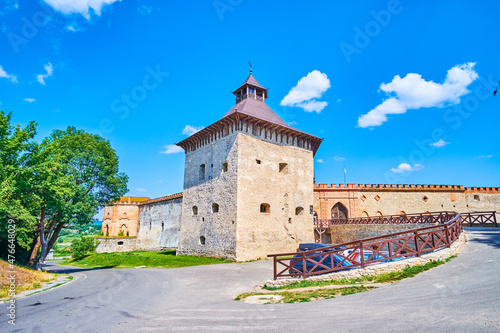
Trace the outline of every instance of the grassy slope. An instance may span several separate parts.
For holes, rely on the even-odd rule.
[[[17,266],[13,269],[17,272],[15,273],[11,273],[10,264],[0,259],[0,298],[4,298],[8,296],[10,282],[6,279],[12,274],[15,274],[16,290],[16,294],[19,294],[21,292],[38,288],[45,282],[51,281],[57,278],[56,274],[46,272],[42,271],[38,271],[23,267]]]
[[[150,252],[135,251],[131,252],[103,253],[94,253],[80,260],[69,260],[59,263],[62,265],[69,265],[87,268],[100,268],[104,267],[123,268],[131,268],[144,266],[150,268],[172,268],[193,266],[200,265],[206,265],[232,262],[233,261],[217,258],[190,256],[176,256],[174,251]]]

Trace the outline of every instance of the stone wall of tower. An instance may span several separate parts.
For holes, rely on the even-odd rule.
[[[163,249],[174,249],[178,247],[179,243],[182,206],[182,198],[173,199],[139,205],[139,217],[140,223],[136,246],[137,250],[156,251]]]
[[[182,208],[182,217],[180,239],[178,254],[187,254],[213,256],[236,259],[236,238],[237,192],[238,152],[237,133],[232,133],[193,151],[187,151],[185,158],[184,185]],[[218,205],[218,209],[214,213],[214,204]]]
[[[290,252],[296,251],[300,242],[314,242],[313,225],[313,216],[309,209],[313,204],[313,151],[293,146],[283,146],[261,140],[260,138],[240,133],[237,137],[238,154],[237,251],[237,260],[247,260],[266,257],[269,253]],[[270,212],[261,212],[261,204],[266,204],[270,206]]]

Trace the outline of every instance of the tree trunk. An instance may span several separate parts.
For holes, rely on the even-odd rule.
[[[42,208],[41,213],[39,220],[39,226],[41,249],[40,256],[37,263],[36,268],[37,270],[41,270],[47,253],[47,239],[45,236],[45,210],[46,209]]]
[[[31,248],[30,255],[27,263],[28,263],[29,266],[34,266],[37,256],[41,244],[40,241],[39,233],[38,229],[35,233],[35,236],[32,243]]]
[[[50,251],[54,245],[58,237],[60,232],[63,228],[64,227],[64,223],[63,222],[59,222],[52,235],[49,241],[48,246],[48,251]]]

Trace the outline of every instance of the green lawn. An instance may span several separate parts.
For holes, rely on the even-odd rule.
[[[190,256],[176,256],[174,251],[151,252],[141,251],[134,251],[132,252],[106,253],[93,253],[80,260],[75,260],[71,259],[60,263],[62,265],[68,265],[86,268],[101,268],[105,267],[114,268],[132,268],[136,267],[153,268],[173,268],[203,265],[207,265],[234,262],[229,260],[217,258]]]

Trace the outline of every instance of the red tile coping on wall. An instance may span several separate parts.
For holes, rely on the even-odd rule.
[[[173,194],[157,198],[148,200],[149,201],[139,203],[138,205],[141,206],[147,205],[159,202],[168,201],[180,198],[184,197],[183,196],[183,192],[181,192],[179,193]]]
[[[430,184],[432,185],[424,184],[353,184],[355,183],[344,185],[346,184],[327,184],[322,183],[318,184],[314,184],[314,191],[329,190],[372,190],[376,189],[397,190],[408,190],[406,189],[425,191],[448,191],[452,190],[455,191],[478,192],[486,193],[491,192],[495,193],[500,192],[500,187],[465,187],[462,185],[438,185]]]

